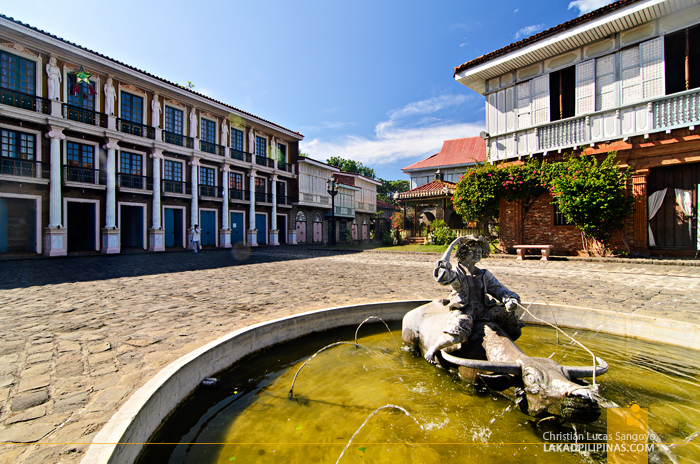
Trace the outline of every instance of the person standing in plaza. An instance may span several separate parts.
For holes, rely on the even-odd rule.
[[[195,224],[192,231],[192,241],[194,253],[198,253],[198,249],[201,249],[201,244],[200,246],[201,238],[201,230],[198,225],[199,224]]]

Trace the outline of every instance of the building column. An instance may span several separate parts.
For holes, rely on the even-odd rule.
[[[277,227],[277,191],[276,187],[278,178],[276,174],[272,176],[270,184],[272,191],[272,216],[271,221],[270,240],[270,244],[275,246],[279,246],[279,231]],[[287,233],[284,230],[283,233]]]
[[[67,232],[62,223],[61,171],[61,140],[65,139],[65,135],[62,132],[63,128],[50,126],[50,130],[45,136],[50,139],[50,190],[49,197],[50,201],[49,210],[49,223],[48,227],[44,228],[44,256],[63,256],[67,254]]]
[[[255,215],[255,184],[256,170],[252,169],[249,174],[250,178],[249,188],[250,192],[249,222],[249,228],[247,231],[247,239],[248,245],[253,247],[258,246],[257,241],[257,233]]]
[[[188,233],[188,249],[193,249],[192,238],[192,232],[195,225],[198,225],[198,184],[199,171],[200,163],[198,158],[194,158],[188,163],[191,167],[191,195],[192,193],[191,202],[191,224]]]
[[[105,228],[102,229],[102,243],[101,252],[108,254],[120,253],[120,232],[116,225],[116,149],[119,148],[117,139],[108,138],[107,143],[103,146],[107,151],[106,182],[106,201]]]
[[[223,198],[222,219],[221,224],[219,246],[225,248],[231,248],[231,232],[229,224],[230,215],[229,212],[229,176],[230,168],[228,164],[220,168],[223,173]]]
[[[153,160],[153,182],[152,227],[149,231],[149,251],[164,251],[164,230],[162,226],[161,215],[161,163],[163,158],[162,149],[154,149],[150,156]]]

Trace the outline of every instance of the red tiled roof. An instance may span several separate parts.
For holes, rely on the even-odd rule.
[[[403,171],[410,170],[446,166],[463,165],[486,161],[486,142],[480,137],[471,137],[449,140],[445,140],[441,149],[438,153],[402,169]]]
[[[486,62],[515,50],[519,49],[562,31],[596,19],[609,13],[642,0],[619,0],[596,10],[551,28],[497,50],[481,56],[460,65],[454,68],[453,78],[461,71],[477,66],[482,63]]]
[[[418,198],[451,195],[454,193],[455,183],[439,180],[435,180],[406,192],[399,193],[398,199],[403,199]]]
[[[376,204],[377,208],[386,209],[398,210],[399,209],[397,206],[386,203],[380,200],[376,200]]]
[[[183,86],[159,77],[137,68],[129,65],[107,56],[84,47],[20,21],[0,13],[0,18],[5,19],[19,25],[37,32],[82,50],[113,62],[125,67],[166,83],[175,87],[179,90],[183,90],[240,112],[272,125],[303,137],[301,133],[288,129],[280,125],[265,119],[212,98]]]

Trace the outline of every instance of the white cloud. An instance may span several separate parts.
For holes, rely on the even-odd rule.
[[[540,24],[538,25],[533,25],[527,26],[523,28],[516,32],[515,37],[515,39],[518,39],[522,37],[528,37],[535,33],[540,31],[544,28],[544,24]]]
[[[513,14],[515,14],[519,12],[519,8],[516,8],[513,12]]]
[[[575,8],[579,10],[579,16],[583,15],[602,7],[616,0],[575,0],[569,3],[568,9],[572,9]]]
[[[375,137],[369,137],[349,135],[336,141],[327,141],[316,138],[304,143],[303,150],[315,159],[324,160],[332,156],[357,160],[368,166],[380,166],[403,160],[414,160],[432,155],[440,149],[444,140],[478,135],[483,128],[483,123],[461,123],[443,120],[429,115],[453,106],[459,105],[471,97],[464,95],[445,95],[411,103],[388,113],[390,119],[378,123],[375,127]],[[415,124],[406,123],[405,119],[422,115]]]

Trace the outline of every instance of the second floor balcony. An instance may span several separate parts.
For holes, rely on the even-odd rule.
[[[106,173],[99,170],[88,167],[73,166],[69,165],[63,165],[63,181],[65,185],[77,184],[84,186],[91,186],[94,188],[105,188],[106,184],[107,184]]]
[[[549,122],[500,134],[489,139],[489,160],[493,161],[520,157],[536,153],[543,153],[583,148],[587,146],[638,136],[648,137],[650,133],[667,132],[676,129],[686,129],[694,130],[696,126],[700,126],[700,88],[661,97],[646,101],[594,112],[553,122]]]
[[[231,158],[250,163],[252,155],[249,153],[233,148],[229,148],[229,153]]]
[[[225,156],[225,147],[223,146],[212,143],[202,140],[200,140],[200,150],[204,152],[218,155]]]
[[[264,166],[272,168],[274,167],[274,160],[270,158],[267,158],[263,156],[255,155],[255,162],[257,165]]]
[[[250,199],[250,192],[246,190],[236,189],[229,189],[228,193],[230,201],[249,201]]]
[[[44,114],[51,114],[51,101],[45,98],[12,90],[5,88],[0,88],[0,102],[1,104]]]
[[[139,123],[130,121],[121,118],[117,118],[117,129],[118,131],[136,136],[155,140],[155,130],[153,127],[144,125]]]
[[[50,179],[50,164],[37,161],[11,157],[0,156],[0,176],[8,176],[21,178],[44,179]]]
[[[176,180],[163,179],[161,182],[162,186],[162,192],[164,196],[178,196],[187,197],[191,196],[191,184],[187,182]]]
[[[62,106],[62,113],[64,118],[90,125],[98,126],[104,128],[108,128],[108,118],[106,114],[64,103]]]
[[[117,186],[122,190],[126,189],[131,190],[145,191],[151,192],[153,189],[153,181],[152,177],[131,174],[117,173]]]
[[[223,187],[203,184],[199,184],[198,187],[200,197],[205,197],[219,199],[223,199]]]
[[[272,194],[268,193],[260,192],[255,192],[255,202],[258,203],[267,203],[271,204],[273,203],[272,198]]]
[[[194,147],[194,139],[190,137],[180,134],[163,130],[162,133],[162,138],[163,142],[188,148],[193,149]]]
[[[278,162],[277,165],[277,169],[282,170],[289,172],[293,172],[293,165],[290,164],[285,162]]]

